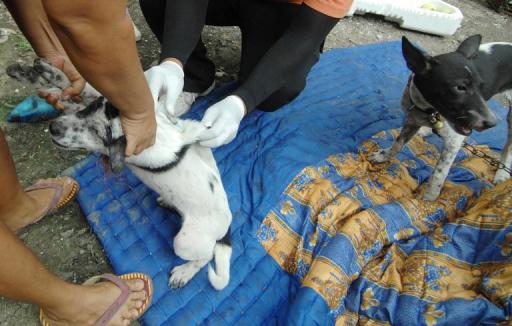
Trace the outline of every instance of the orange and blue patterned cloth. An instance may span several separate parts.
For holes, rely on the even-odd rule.
[[[280,202],[269,212],[257,234],[261,243],[278,264],[300,282],[302,291],[311,289],[325,300],[338,325],[357,325],[361,324],[382,325],[390,324],[413,325],[470,325],[499,323],[509,317],[512,291],[512,179],[494,188],[485,190],[477,200],[474,196],[482,189],[489,187],[493,174],[491,168],[480,158],[474,158],[464,150],[437,202],[419,200],[422,189],[412,175],[424,166],[433,166],[439,153],[437,148],[417,136],[408,144],[401,161],[396,160],[387,164],[373,165],[367,161],[367,155],[382,145],[390,146],[390,140],[398,135],[398,131],[380,133],[361,145],[357,154],[351,153],[332,155],[315,165],[307,167],[298,174],[283,193]],[[298,309],[306,308],[300,303]]]
[[[177,215],[157,206],[155,195],[126,169],[119,177],[106,173],[97,155],[90,157],[73,168],[71,173],[80,183],[79,202],[92,228],[102,243],[116,273],[143,272],[151,276],[155,289],[152,303],[142,319],[144,325],[341,325],[368,324],[427,325],[496,324],[510,317],[512,235],[510,225],[510,182],[492,190],[489,180],[492,173],[487,166],[464,151],[460,151],[440,200],[432,204],[417,199],[418,187],[430,176],[440,144],[438,137],[415,138],[393,163],[375,166],[365,160],[370,151],[390,145],[404,119],[399,101],[409,73],[403,61],[399,41],[359,47],[332,50],[323,54],[308,76],[306,89],[291,103],[273,113],[253,112],[243,119],[237,138],[233,142],[214,151],[233,215],[231,236],[233,248],[230,284],[222,291],[215,291],[208,281],[205,267],[184,288],[173,290],[167,284],[170,269],[183,263],[173,252],[172,239],[181,227]],[[499,152],[506,139],[505,110],[495,102],[491,102],[501,121],[495,129],[473,135],[469,141]],[[230,91],[224,88],[196,102],[188,117],[199,120],[207,107]]]

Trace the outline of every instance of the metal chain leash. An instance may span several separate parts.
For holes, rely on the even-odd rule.
[[[467,149],[470,153],[480,158],[484,159],[489,165],[498,169],[502,169],[504,170],[512,176],[512,170],[510,169],[499,160],[492,157],[481,150],[472,145],[471,145],[464,141],[463,146],[463,147]]]

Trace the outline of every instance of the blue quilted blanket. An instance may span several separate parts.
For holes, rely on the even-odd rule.
[[[105,174],[100,160],[94,154],[73,168],[72,174],[80,183],[79,203],[117,273],[144,272],[153,278],[155,289],[153,303],[141,320],[145,325],[185,325],[200,324],[223,325],[353,325],[366,322],[402,324],[427,324],[496,323],[510,316],[512,234],[509,197],[511,184],[504,184],[499,192],[487,194],[487,202],[475,200],[483,190],[490,188],[491,168],[461,150],[439,202],[427,203],[418,200],[415,193],[430,174],[439,148],[439,140],[433,135],[426,141],[416,137],[396,161],[379,166],[369,164],[365,155],[380,146],[389,146],[404,118],[398,103],[408,74],[402,58],[399,41],[360,47],[332,50],[324,54],[309,75],[306,89],[291,103],[274,113],[253,112],[243,120],[238,136],[233,142],[214,151],[233,213],[232,238],[233,250],[230,285],[219,293],[210,286],[204,269],[182,289],[172,290],[167,285],[169,270],[183,262],[173,254],[172,239],[179,229],[179,218],[156,205],[156,194],[145,187],[126,169],[120,177]],[[505,124],[501,121],[491,132],[478,133],[471,141],[499,151],[505,142]],[[207,107],[229,91],[229,85],[196,102],[188,118],[200,119]],[[486,214],[488,220],[471,211],[489,202],[489,207],[506,207]],[[503,121],[504,110],[494,101],[492,106]]]

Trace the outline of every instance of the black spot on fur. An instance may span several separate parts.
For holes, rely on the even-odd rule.
[[[62,76],[59,74],[58,73],[55,77],[56,80],[60,82],[61,80],[62,82]]]
[[[115,107],[108,101],[107,101],[105,105],[105,115],[108,120],[111,120],[119,116],[119,110]]]
[[[214,185],[212,181],[209,181],[209,183],[210,189],[213,194],[214,191]]]
[[[101,96],[89,104],[86,108],[80,111],[76,114],[78,118],[85,118],[93,114],[94,113],[103,105],[104,101],[104,98],[105,97]]]

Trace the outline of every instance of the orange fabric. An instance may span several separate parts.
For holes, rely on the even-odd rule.
[[[296,4],[300,4],[304,3],[310,7],[326,15],[336,18],[341,18],[345,16],[349,10],[354,0],[289,0],[286,2]]]

